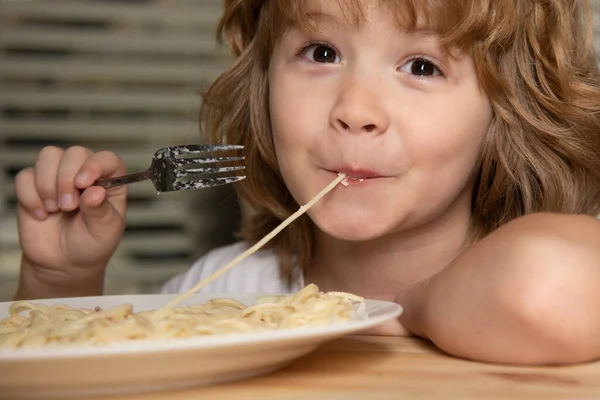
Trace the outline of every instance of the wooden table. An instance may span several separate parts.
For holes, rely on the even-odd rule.
[[[563,367],[517,367],[490,365],[453,358],[443,354],[426,342],[413,338],[361,336],[342,339],[330,342],[315,352],[298,360],[286,369],[273,374],[236,383],[173,392],[104,398],[101,400],[190,400],[194,399],[261,400],[364,399],[369,400],[392,399],[538,399],[585,400],[600,399],[600,363]]]

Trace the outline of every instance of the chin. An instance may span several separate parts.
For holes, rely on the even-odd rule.
[[[339,240],[357,242],[365,242],[377,239],[384,235],[380,232],[371,232],[352,230],[326,230],[322,229],[324,233]]]
[[[341,240],[354,241],[369,241],[386,235],[394,228],[389,225],[389,218],[386,224],[384,221],[362,217],[349,218],[338,213],[330,213],[326,215],[317,215],[312,218],[318,228],[326,234]]]

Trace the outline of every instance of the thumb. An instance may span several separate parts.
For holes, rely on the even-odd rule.
[[[110,202],[105,189],[98,187],[90,187],[81,194],[79,207],[87,230],[94,238],[105,241],[109,239],[118,241],[120,235],[118,232],[122,231],[124,225],[125,195],[119,196],[111,196]]]

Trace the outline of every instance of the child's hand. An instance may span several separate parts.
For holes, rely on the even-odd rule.
[[[74,147],[64,150],[54,147],[46,147],[40,151],[34,168],[28,168],[19,172],[15,180],[15,189],[18,199],[17,214],[19,237],[23,255],[20,286],[17,297],[58,297],[72,295],[97,294],[92,292],[101,290],[104,270],[108,261],[116,249],[123,232],[126,203],[126,185],[108,190],[91,185],[97,178],[124,175],[125,165],[114,153],[108,152],[95,153],[83,147]]]

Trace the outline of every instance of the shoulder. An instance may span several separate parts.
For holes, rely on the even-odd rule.
[[[575,266],[570,264],[581,264],[581,261],[593,261],[600,256],[600,221],[596,218],[588,215],[576,214],[534,213],[516,219],[504,225],[484,239],[480,246],[492,250],[512,250],[508,254],[519,259],[525,258],[539,265],[559,268],[566,265],[570,268]]]
[[[549,213],[534,213],[516,219],[502,226],[468,250],[462,260],[478,266],[494,279],[507,297],[515,302],[515,306],[526,312],[529,307],[530,316],[546,317],[553,314],[557,307],[562,309],[569,303],[569,299],[582,299],[581,294],[588,291],[600,294],[600,221],[591,216],[584,215]],[[600,298],[596,294],[586,299]]]
[[[271,248],[254,252],[222,276],[200,290],[200,292],[225,293],[279,293],[297,289],[295,284],[293,288],[287,288],[280,276],[276,253]],[[162,288],[162,293],[178,293],[188,290],[201,281],[228,264],[250,247],[246,242],[238,242],[233,244],[217,248],[209,252],[198,260],[185,272],[169,280]]]
[[[600,357],[600,345],[597,340],[600,329],[600,221],[591,216],[566,214],[536,213],[518,218],[500,227],[467,250],[448,267],[429,282],[428,290],[432,312],[427,320],[430,333],[445,350],[459,355],[480,360],[530,364],[553,363],[561,364],[587,361]],[[479,348],[471,343],[487,336],[486,342],[496,341],[493,349],[483,343]],[[459,335],[448,327],[453,324],[461,326]],[[449,306],[452,311],[452,322],[445,315]],[[487,326],[484,336],[480,330],[480,326]],[[447,293],[454,293],[450,299]]]
[[[579,214],[533,213],[515,219],[503,225],[473,245],[456,261],[463,259],[474,259],[488,263],[494,264],[498,261],[504,263],[508,262],[515,267],[515,272],[522,270],[526,272],[541,268],[547,271],[551,269],[556,271],[581,265],[581,261],[586,260],[586,265],[600,257],[600,222],[597,218],[587,215]]]

